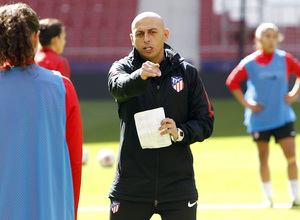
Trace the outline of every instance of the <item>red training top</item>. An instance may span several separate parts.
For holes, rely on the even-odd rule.
[[[82,161],[82,147],[83,139],[82,128],[82,124],[79,104],[76,92],[72,84],[69,79],[63,77],[63,82],[65,86],[66,92],[66,139],[69,150],[69,154],[70,158],[72,173],[74,194],[75,214],[75,219],[77,219],[77,215],[79,200],[80,191],[81,183]]]
[[[64,76],[65,76],[70,79],[70,68],[68,60],[62,56],[59,55],[51,49],[49,48],[44,48],[42,49],[37,51],[36,55],[35,56],[35,62],[40,66],[50,70],[54,70],[58,71]]]

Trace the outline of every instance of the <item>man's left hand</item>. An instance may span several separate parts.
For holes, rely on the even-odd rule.
[[[159,129],[161,132],[162,130],[161,135],[170,134],[172,135],[174,140],[176,141],[178,138],[177,128],[176,124],[174,120],[170,118],[166,118],[161,121],[161,127]]]

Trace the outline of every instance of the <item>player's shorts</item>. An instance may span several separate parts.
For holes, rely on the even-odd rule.
[[[265,131],[257,132],[255,132],[251,134],[253,138],[254,141],[269,141],[271,136],[274,136],[276,143],[281,139],[283,138],[290,137],[295,137],[296,135],[296,133],[294,129],[294,125],[292,121],[291,123],[288,123],[281,127]]]
[[[155,208],[154,203],[147,203],[126,201],[118,199],[111,199],[110,212],[110,220],[149,220],[153,214],[159,214],[165,220],[196,220],[197,206],[197,200],[194,199],[190,200],[174,202],[164,203],[159,203]]]

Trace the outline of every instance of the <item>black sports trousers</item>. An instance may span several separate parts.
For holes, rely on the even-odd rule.
[[[111,199],[110,212],[110,220],[150,220],[153,214],[159,214],[163,220],[196,220],[197,208],[197,202],[195,199],[183,201],[164,203],[159,203],[156,207],[151,203],[146,203],[126,201],[117,199]]]

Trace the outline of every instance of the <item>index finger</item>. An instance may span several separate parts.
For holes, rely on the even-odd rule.
[[[146,61],[145,64],[151,66],[158,68],[160,67],[160,64],[151,62],[152,61]]]
[[[166,118],[161,121],[161,125],[165,124],[166,123],[172,123],[170,124],[175,123],[173,119],[167,118]]]

